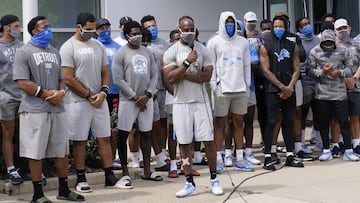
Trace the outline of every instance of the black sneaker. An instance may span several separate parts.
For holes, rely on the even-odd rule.
[[[280,164],[281,163],[280,159],[277,155],[276,153],[271,153],[271,162],[274,162],[276,164]]]
[[[276,169],[274,165],[277,163],[275,162],[273,162],[271,157],[265,157],[264,166],[262,167],[266,170],[268,170],[275,171]]]
[[[314,159],[315,158],[311,156],[313,155],[305,153],[303,150],[300,150],[297,154],[296,152],[295,158],[296,160],[301,161],[313,161]]]
[[[303,163],[300,163],[302,162],[296,160],[293,155],[290,155],[289,157],[288,155],[286,161],[285,166],[297,167],[300,168],[304,167]]]
[[[334,146],[332,150],[331,149],[332,155],[334,158],[339,158],[340,156],[340,148],[338,146]]]
[[[24,182],[23,178],[22,178],[18,172],[18,169],[14,169],[16,168],[13,169],[12,168],[8,174],[9,182],[14,185],[18,185]]]
[[[358,156],[360,156],[360,145],[357,145],[353,150],[354,153]]]

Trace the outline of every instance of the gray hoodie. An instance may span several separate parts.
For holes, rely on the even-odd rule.
[[[335,49],[331,51],[325,51],[318,45],[311,50],[308,60],[307,73],[316,79],[315,94],[315,98],[321,100],[334,100],[338,101],[347,99],[347,93],[345,83],[345,78],[352,75],[353,61],[350,54],[348,49],[344,46],[340,46],[337,44]],[[332,76],[324,74],[322,69],[325,64],[332,64],[335,70],[341,70],[341,74],[338,78],[333,78]],[[325,30],[322,34],[321,42],[328,40],[335,41],[336,37],[334,31],[330,30]]]
[[[8,103],[9,102],[17,102],[21,101],[21,93],[20,89],[18,89],[15,81],[13,81],[13,68],[14,56],[16,52],[16,50],[24,45],[23,41],[16,40],[10,43],[9,43],[2,39],[0,39],[0,90],[1,92],[5,92],[8,94],[4,94],[10,97],[6,99]]]

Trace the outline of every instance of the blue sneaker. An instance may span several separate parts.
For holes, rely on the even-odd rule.
[[[322,152],[319,158],[320,161],[328,161],[332,159],[333,158],[332,153],[333,152]]]
[[[216,169],[216,173],[218,174],[222,174],[224,171],[224,166],[221,164],[217,164]]]
[[[359,161],[359,157],[357,157],[355,153],[354,154],[353,150],[346,150],[343,156],[343,159],[347,161]]]
[[[187,182],[186,182],[185,186],[180,190],[176,193],[176,197],[182,198],[185,197],[193,195],[197,193],[196,187],[191,183]]]
[[[221,195],[223,195],[224,194],[223,189],[220,184],[219,180],[216,177],[214,180],[213,178],[210,182],[211,186],[212,194],[216,196]]]
[[[237,170],[250,172],[254,171],[254,168],[250,166],[246,160],[240,160],[242,161],[238,161],[234,164],[233,168],[234,166],[234,170]]]
[[[334,146],[332,150],[331,149],[332,155],[334,158],[339,158],[340,156],[340,148],[338,146]]]

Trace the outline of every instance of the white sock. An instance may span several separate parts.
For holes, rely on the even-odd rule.
[[[156,155],[155,156],[157,163],[157,167],[161,167],[165,165],[166,164],[165,159],[165,157],[163,153],[162,152]]]
[[[9,174],[11,170],[16,168],[15,167],[13,164],[13,166],[7,167],[7,171]]]
[[[143,154],[141,150],[139,152],[139,161],[143,161]]]
[[[353,149],[347,149],[346,148],[345,153],[349,153],[353,152]]]
[[[245,154],[248,155],[252,154],[252,148],[245,148]]]
[[[295,141],[294,146],[295,153],[297,153],[301,150],[303,149],[302,144],[302,142],[296,142]]]
[[[286,152],[286,157],[290,156],[294,156],[294,153],[292,152]]]
[[[139,163],[139,156],[140,152],[139,151],[137,152],[130,152],[133,164],[134,164],[134,163],[138,165]]]
[[[242,149],[236,149],[236,160],[239,161],[243,160],[243,156],[244,150]]]
[[[222,151],[217,151],[217,158],[218,162],[220,160],[222,160]]]
[[[277,151],[277,146],[275,145],[271,145],[271,153],[276,153]]]
[[[337,146],[339,149],[339,144],[337,143],[331,143],[331,149],[335,146]]]
[[[232,153],[232,150],[230,149],[225,149],[225,156],[229,156],[230,155],[231,157]]]
[[[354,148],[358,145],[360,144],[360,139],[358,138],[356,139],[352,139],[353,148]]]
[[[202,156],[200,151],[194,151],[194,162],[196,163],[200,163],[201,162],[203,157]]]
[[[323,153],[327,153],[331,152],[330,149],[323,149]]]
[[[170,171],[177,170],[177,167],[176,160],[170,160]]]
[[[305,130],[304,128],[301,132],[301,141],[304,145],[305,143]]]

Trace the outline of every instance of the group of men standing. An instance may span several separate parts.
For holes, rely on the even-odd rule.
[[[20,121],[20,156],[28,158],[34,190],[32,202],[52,202],[42,193],[42,158],[55,158],[56,171],[59,178],[59,192],[57,198],[72,201],[85,201],[83,196],[69,190],[67,183],[68,168],[69,140],[73,142],[74,167],[77,175],[76,190],[80,192],[91,192],[85,173],[86,144],[89,134],[96,137],[105,175],[105,186],[129,189],[133,187],[127,166],[127,140],[134,135],[134,126],[140,136],[139,144],[143,155],[144,174],[142,179],[161,182],[162,176],[151,172],[150,163],[151,145],[155,152],[159,170],[166,167],[164,151],[167,137],[167,115],[165,111],[166,89],[173,95],[172,108],[172,123],[179,145],[181,162],[186,178],[186,186],[176,193],[176,197],[185,197],[196,193],[192,164],[193,141],[203,142],[210,172],[211,192],[220,196],[224,193],[216,174],[224,172],[224,166],[233,166],[235,170],[254,171],[252,165],[261,163],[252,153],[252,125],[256,100],[259,109],[267,109],[261,117],[262,136],[265,149],[264,170],[274,170],[279,160],[273,152],[274,137],[278,138],[275,125],[280,124],[286,147],[286,166],[305,167],[299,160],[307,157],[300,130],[304,128],[304,117],[313,101],[323,145],[323,150],[319,159],[323,161],[332,159],[329,143],[329,124],[333,117],[337,120],[345,145],[344,160],[359,161],[353,150],[360,155],[359,123],[360,109],[357,81],[360,76],[357,40],[350,44],[350,29],[345,18],[335,21],[335,30],[325,29],[321,34],[321,41],[317,39],[307,18],[298,19],[297,25],[297,35],[290,32],[287,13],[277,13],[272,22],[266,21],[261,22],[262,33],[255,31],[257,20],[256,13],[249,12],[244,15],[245,24],[237,20],[233,12],[225,11],[220,14],[218,32],[209,40],[207,47],[195,40],[196,34],[194,18],[183,16],[178,21],[179,40],[171,45],[158,37],[157,25],[154,16],[144,16],[140,24],[128,17],[120,19],[122,34],[115,42],[111,37],[110,22],[106,19],[95,19],[94,15],[86,12],[79,14],[76,21],[76,33],[61,46],[60,51],[51,46],[52,34],[49,22],[44,16],[37,16],[28,23],[28,31],[32,36],[30,42],[25,45],[18,40],[20,33],[19,19],[12,15],[3,16],[0,21],[3,34],[0,40],[1,59],[1,84],[2,96],[7,100],[1,101],[0,116],[3,132],[3,151],[10,179],[13,184],[19,184],[23,181],[14,166],[11,145],[18,110]],[[111,134],[110,117],[113,108],[119,108],[116,126],[117,146],[123,175],[120,179],[116,178],[112,170],[114,156],[109,139]],[[224,132],[230,117],[232,122],[236,161],[232,163],[231,147],[232,139]],[[214,127],[211,105],[205,83],[210,83],[214,99]],[[177,170],[174,156],[170,155],[171,159],[169,171]],[[159,129],[161,140],[152,131],[155,125]],[[151,40],[145,42],[145,30],[150,33]],[[224,140],[226,145],[224,160],[222,150]],[[300,74],[305,83],[299,82]],[[297,105],[301,116],[297,117]],[[98,40],[93,38],[95,32]],[[351,126],[348,119],[350,114]]]

